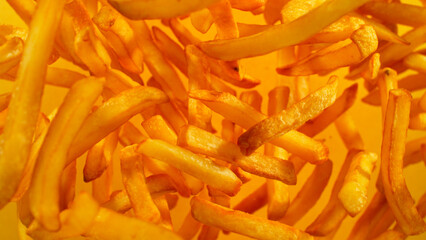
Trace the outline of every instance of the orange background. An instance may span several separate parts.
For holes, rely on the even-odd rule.
[[[357,102],[349,111],[353,117],[366,144],[367,150],[380,154],[381,136],[382,129],[381,124],[381,111],[379,107],[374,107],[361,103],[360,98],[366,95],[366,90],[361,86],[363,82],[359,81],[358,96]],[[333,174],[325,191],[314,208],[310,210],[303,219],[296,224],[297,228],[305,229],[316,217],[327,203],[334,182],[346,154],[346,150],[336,131],[335,127],[332,125],[316,137],[325,141],[330,150],[330,158],[333,162]],[[276,84],[285,84],[291,86],[289,79],[278,75],[275,71],[277,57],[275,52],[264,56],[242,60],[242,70],[257,78],[261,79],[262,83],[256,88],[264,97]],[[424,163],[419,163],[405,168],[404,173],[408,187],[416,201],[425,191],[426,176]],[[0,239],[18,239],[17,216],[16,204],[12,203],[0,211]],[[46,86],[43,98],[42,112],[49,113],[58,106],[66,93],[66,89],[50,86]],[[12,24],[17,26],[26,27],[4,0],[0,4],[0,24]],[[172,218],[175,228],[179,228],[189,209],[188,199],[180,198],[177,206],[172,212]],[[255,178],[243,186],[241,191],[231,202],[232,207],[264,182],[263,178]],[[238,21],[246,23],[264,24],[263,16],[253,16],[249,13],[235,11],[235,15]],[[334,239],[346,239],[358,217],[354,218],[347,217],[343,224]],[[298,185],[290,187],[290,193],[293,198],[313,169],[313,165],[307,165],[298,176]],[[313,90],[324,84],[327,79],[314,77],[309,81]],[[53,65],[88,73],[65,61],[60,60]],[[13,86],[11,82],[0,80],[0,93],[10,92]],[[408,140],[424,136],[425,132],[408,130]],[[219,239],[250,239],[236,234],[225,235],[221,234]],[[122,189],[121,177],[116,174],[114,182],[114,190]],[[341,79],[339,88],[340,92],[354,82]],[[77,186],[77,191],[90,191],[90,185],[83,183]],[[84,163],[81,158],[78,162],[79,171],[77,181],[82,182],[81,170]],[[201,37],[211,39],[215,31],[213,27],[206,36],[196,33]],[[264,207],[255,214],[265,218],[266,212]],[[334,73],[340,76],[344,76],[347,70],[343,69]],[[267,99],[265,97],[262,104],[262,111],[266,110]],[[426,239],[425,234],[407,239]],[[219,129],[219,120],[216,116],[214,123],[215,128]],[[149,73],[146,69],[143,75],[144,80],[148,79]],[[375,183],[379,166],[377,166],[373,178]],[[185,24],[191,28],[189,21],[184,20]],[[165,31],[171,36],[171,31]],[[158,25],[157,21],[151,24]],[[404,75],[413,73],[413,72],[404,73]]]

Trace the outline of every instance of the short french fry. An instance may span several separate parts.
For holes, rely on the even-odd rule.
[[[85,120],[74,141],[68,153],[68,159],[72,160],[81,155],[97,142],[119,127],[126,122],[132,117],[147,107],[167,101],[167,96],[161,91],[157,89],[149,87],[137,87],[123,92],[105,102]]]
[[[178,140],[179,145],[192,151],[193,152],[205,155],[223,160],[235,165],[250,173],[264,177],[279,180],[288,184],[296,184],[296,177],[293,165],[291,162],[278,158],[270,157],[259,154],[253,154],[250,156],[243,156],[239,150],[238,146],[232,142],[228,142],[208,132],[193,126],[189,125],[186,127],[181,129]]]
[[[279,221],[289,225],[293,225],[301,219],[316,203],[323,192],[328,182],[332,172],[332,167],[333,165],[331,161],[327,161],[319,165],[316,165],[313,172],[306,181],[296,196],[291,202],[286,214],[283,219]]]
[[[208,8],[212,16],[214,22],[217,28],[217,39],[229,39],[238,38],[239,35],[237,26],[233,16],[231,6],[231,2],[227,0],[221,0],[209,6]]]
[[[306,233],[293,227],[288,226],[274,221],[264,219],[242,212],[223,207],[209,202],[198,197],[191,198],[191,209],[193,217],[197,220],[208,225],[217,227],[222,229],[258,239],[313,239],[313,237]]]
[[[291,130],[296,129],[307,121],[315,117],[335,101],[337,92],[337,77],[332,77],[330,82],[325,86],[283,111],[264,120],[248,129],[244,134],[239,137],[238,144],[242,153],[246,155],[249,155],[266,142],[278,137],[286,133]]]
[[[348,171],[345,177],[343,185],[338,194],[338,198],[350,216],[354,217],[363,209],[367,202],[367,193],[370,180],[373,171],[377,160],[377,155],[373,153],[367,152],[361,152],[356,155],[352,161]]]
[[[141,153],[149,157],[157,159],[166,162],[175,167],[201,180],[207,184],[232,196],[236,194],[239,190],[242,182],[228,169],[214,164],[212,160],[202,157],[180,147],[172,145],[160,140],[153,140],[147,139],[139,145],[137,152]]]
[[[237,99],[236,97],[228,93],[219,93],[211,91],[198,90],[189,93],[190,97],[201,100],[205,104],[214,111],[220,114],[229,120],[247,129],[266,118],[266,116],[260,113],[250,106]],[[272,143],[277,146],[281,147],[298,156],[312,163],[325,161],[327,159],[328,151],[323,144],[308,137],[307,136],[296,131],[291,131],[277,139],[271,141]]]
[[[352,118],[348,113],[343,113],[340,117],[336,119],[335,124],[337,130],[345,145],[348,150],[353,149],[364,149],[364,144],[362,139],[353,119]]]
[[[48,60],[53,47],[55,35],[59,24],[65,2],[62,0],[43,0],[38,3],[38,6],[32,17],[28,39],[23,51],[22,58],[19,68],[13,94],[9,106],[7,118],[4,130],[2,143],[0,147],[3,149],[0,154],[0,208],[3,208],[13,196],[19,185],[30,151],[30,147],[40,108],[42,95]]]
[[[407,132],[407,128],[409,123],[409,116],[411,96],[406,90],[390,90],[384,127],[382,147],[381,157],[382,161],[381,166],[381,172],[384,191],[389,205],[392,210],[397,221],[404,233],[408,235],[417,234],[425,231],[426,225],[422,218],[415,207],[412,197],[406,186],[402,172],[403,166],[403,159],[405,148],[405,140]]]

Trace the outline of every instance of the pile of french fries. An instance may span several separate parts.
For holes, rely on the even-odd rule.
[[[420,48],[426,41],[426,6],[406,4],[399,1],[335,0],[6,0],[17,15],[27,24],[28,28],[0,24],[0,79],[14,81],[14,91],[0,95],[0,209],[12,202],[17,202],[20,239],[67,239],[81,236],[87,239],[216,239],[231,232],[257,239],[286,240],[333,239],[345,219],[359,217],[347,239],[403,239],[426,232],[426,194],[416,202],[407,187],[403,172],[406,166],[426,161],[426,136],[406,142],[408,129],[426,131],[426,52]],[[363,86],[369,93],[358,103],[380,107],[382,119],[370,119],[382,125],[381,152],[368,151],[353,119],[347,111],[356,103],[357,90]],[[270,54],[277,53],[276,72],[292,80],[292,85],[272,84],[268,96],[261,96],[256,87],[267,79],[258,79],[246,74],[243,69],[251,67],[242,59]],[[348,151],[341,168],[336,168],[328,153],[334,149],[316,136],[333,124]],[[55,85],[69,90],[54,112],[41,112],[44,85]],[[328,185],[333,187],[328,202],[311,223],[303,228],[295,226],[316,204]],[[189,199],[188,214],[180,227],[174,224],[170,212],[181,198]],[[231,201],[245,184],[254,179],[263,183],[233,207]],[[235,14],[236,11],[264,17],[258,24],[241,23]],[[314,90],[309,80],[313,74],[329,79],[324,85]],[[298,175],[306,164],[315,165],[308,179],[298,179]],[[76,71],[51,65],[60,60],[66,60],[75,66]],[[92,193],[75,191],[83,181],[92,185]],[[298,194],[290,196],[289,185],[301,185]],[[113,189],[114,176],[121,176],[121,189]],[[406,34],[397,31],[401,24],[411,28]],[[266,216],[253,215],[256,211],[266,206]],[[342,82],[357,80],[345,90],[341,88]],[[400,77],[406,70],[416,71],[411,76]],[[329,181],[333,171],[339,173],[335,182]],[[415,91],[424,91],[420,98],[411,96]],[[337,69],[346,73],[342,78],[334,74]],[[374,183],[372,174],[379,171],[379,178]],[[262,100],[267,101],[267,112],[262,109]],[[76,162],[84,162],[84,169],[78,169]],[[118,161],[119,169],[113,167]]]

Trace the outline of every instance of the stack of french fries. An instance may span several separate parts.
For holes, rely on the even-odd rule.
[[[189,239],[211,240],[224,237],[230,232],[257,239],[286,240],[333,239],[341,227],[352,228],[348,239],[405,239],[425,232],[426,194],[416,202],[407,186],[403,172],[405,167],[426,161],[426,136],[407,142],[407,130],[426,131],[426,52],[420,48],[426,41],[426,6],[406,4],[399,1],[336,0],[6,0],[28,28],[0,24],[0,79],[14,81],[14,90],[0,95],[0,209],[12,202],[17,202],[20,239],[66,239],[80,237],[87,239]],[[381,152],[369,151],[351,115],[347,111],[355,104],[369,104],[380,108],[382,118],[369,120],[380,122],[382,138],[373,140],[381,143]],[[270,84],[268,96],[259,94],[258,85],[269,80],[252,77],[243,71],[251,66],[242,59],[271,54],[277,54],[276,72],[290,80],[293,84]],[[329,156],[335,149],[316,136],[333,123],[347,150],[340,169]],[[52,112],[41,112],[44,85],[53,85],[67,89],[67,94]],[[327,203],[308,226],[295,225],[315,206],[328,185],[332,190]],[[171,212],[181,198],[189,198],[186,217],[180,226],[175,225]],[[234,200],[246,182],[261,181],[260,186],[236,204]],[[241,23],[235,12],[255,15],[260,21],[255,24]],[[305,165],[314,165],[312,174],[304,180],[297,177]],[[321,87],[314,88],[310,79],[315,74],[328,79]],[[56,67],[55,61],[69,61],[78,71]],[[91,184],[92,192],[76,191],[82,182]],[[357,103],[357,90],[364,87],[368,93]],[[343,226],[345,218],[358,218],[354,226]],[[298,194],[291,196],[290,185],[300,185]],[[411,27],[404,35],[397,31],[400,25]],[[119,176],[120,188],[114,188],[114,176]],[[266,206],[266,215],[253,214]],[[262,100],[267,101],[267,110],[262,109]],[[376,183],[372,176],[376,171],[379,175]],[[345,81],[355,83],[344,89]],[[338,177],[331,182],[332,171]],[[416,72],[407,77],[405,71]],[[83,170],[76,166],[83,161]],[[411,95],[421,91],[419,98]],[[345,74],[338,77],[336,70]]]

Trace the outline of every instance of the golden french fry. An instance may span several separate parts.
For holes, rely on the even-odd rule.
[[[9,4],[15,11],[24,22],[28,25],[30,25],[31,20],[34,13],[35,12],[36,4],[34,1],[30,0],[7,0],[7,1]]]
[[[236,97],[228,93],[219,93],[211,91],[197,90],[198,91],[189,92],[189,97],[201,100],[206,105],[214,111],[220,114],[229,120],[247,129],[266,118],[266,116],[260,113],[250,106],[237,99]],[[277,139],[271,141],[272,143],[287,150],[291,153],[295,154],[312,163],[325,161],[327,159],[328,151],[323,144],[312,139],[296,131],[291,131]]]
[[[133,116],[150,106],[164,102],[168,99],[163,92],[157,89],[149,87],[137,87],[123,92],[107,101],[91,114],[88,117],[84,122],[73,142],[68,154],[68,159],[72,160],[81,155],[97,142],[119,127],[126,122]]]
[[[190,16],[191,22],[195,29],[204,34],[209,30],[214,21],[212,16],[208,9],[202,9],[191,13]]]
[[[166,0],[144,1],[131,0],[133,1],[113,0],[108,0],[109,3],[118,11],[125,16],[131,19],[137,20],[144,19],[150,19],[171,18],[180,16],[202,9],[211,5],[219,0],[209,0],[205,1],[197,0],[176,0],[170,1]]]
[[[263,184],[245,198],[240,201],[233,209],[251,214],[255,212],[267,204],[268,199],[267,196],[267,184]]]
[[[324,0],[306,0],[308,1],[300,0],[290,0],[284,5],[282,10],[281,11],[281,20],[283,24],[287,24],[301,17],[320,5],[326,1]]]
[[[160,139],[167,142],[171,144],[176,144],[177,142],[177,136],[175,132],[171,128],[161,115],[156,115],[142,122],[143,127],[150,137],[151,138],[156,139]]]
[[[265,20],[267,24],[272,25],[278,21],[281,20],[281,11],[284,6],[289,0],[266,0],[265,4],[264,15]]]
[[[278,158],[270,157],[259,154],[254,154],[247,157],[242,155],[237,145],[231,142],[228,142],[208,132],[194,126],[189,125],[186,127],[181,129],[178,140],[179,145],[192,151],[193,152],[205,155],[223,160],[235,165],[250,173],[264,177],[279,180],[285,183],[294,185],[296,182],[296,177],[293,165],[291,162]]]
[[[3,93],[5,94],[0,94],[0,112],[1,112],[6,109],[7,109],[8,106],[11,98],[11,93]]]
[[[380,73],[379,78],[377,84],[378,84],[381,102],[382,110],[382,117],[383,121],[385,120],[385,116],[387,108],[388,99],[389,91],[393,89],[397,89],[398,87],[398,83],[396,79],[397,74],[394,70],[389,68],[386,68]]]
[[[136,216],[141,220],[155,223],[159,223],[161,215],[158,209],[155,205],[152,199],[146,183],[143,166],[142,157],[135,152],[137,145],[131,145],[121,150],[120,160],[121,164],[121,168],[123,183],[130,200],[133,209]]]
[[[284,134],[291,130],[296,129],[307,121],[315,117],[335,101],[337,92],[337,77],[332,77],[327,85],[315,92],[283,111],[256,124],[239,137],[238,144],[242,153],[248,155],[266,142]]]
[[[238,9],[244,11],[252,11],[260,8],[265,5],[265,0],[249,0],[245,1],[235,0],[231,0],[229,1],[232,7],[233,8]]]
[[[107,202],[110,198],[112,193],[112,186],[113,170],[113,166],[109,165],[102,174],[101,176],[92,181],[92,195],[95,200],[99,203],[103,203]]]
[[[214,164],[212,160],[202,157],[180,147],[172,145],[160,140],[153,140],[147,139],[139,145],[137,152],[141,153],[149,157],[157,159],[166,162],[175,167],[187,173],[220,190],[221,190],[229,195],[234,195],[238,192],[242,182],[228,169]]]
[[[409,122],[409,116],[411,96],[406,90],[397,89],[389,91],[389,96],[384,127],[381,157],[382,161],[381,166],[381,172],[384,191],[389,205],[392,210],[399,225],[405,234],[410,235],[420,233],[426,231],[426,225],[422,218],[415,207],[411,195],[406,186],[403,174],[402,173],[406,134]]]
[[[202,223],[229,231],[238,233],[247,236],[259,239],[313,239],[313,237],[306,233],[293,227],[288,226],[274,221],[264,219],[242,212],[223,207],[209,202],[198,197],[191,198],[191,209],[193,217]]]
[[[222,40],[200,43],[200,48],[209,56],[223,60],[232,60],[261,55],[277,50],[284,47],[297,44],[307,39],[344,15],[349,12],[364,4],[367,0],[356,1],[340,0],[326,2],[313,10],[308,14],[288,24],[277,25],[261,33],[246,37],[236,39]]]
[[[3,208],[13,196],[18,187],[26,163],[30,152],[30,147],[40,107],[48,59],[53,47],[53,43],[62,13],[63,7],[66,1],[46,0],[42,0],[38,5],[31,22],[29,34],[22,56],[14,91],[9,107],[8,114],[4,130],[3,141],[0,147],[3,149],[0,154],[0,208]]]
[[[351,107],[355,102],[358,85],[354,84],[346,89],[345,90],[340,97],[337,98],[336,101],[323,111],[323,112],[313,119],[308,121],[297,130],[309,136],[312,137],[318,134],[328,126],[334,122]]]
[[[367,152],[362,152],[354,156],[349,168],[346,174],[343,185],[339,191],[338,197],[344,208],[345,208],[349,215],[353,217],[359,213],[363,209],[367,202],[367,193],[370,180],[373,171],[377,160],[377,155],[373,153]]]
[[[184,114],[177,109],[176,107],[169,103],[158,104],[159,111],[163,114],[162,115],[165,119],[169,123],[176,133],[178,133],[180,128],[188,124],[188,122]]]
[[[426,56],[422,54],[418,53],[411,53],[403,59],[403,61],[404,65],[410,69],[414,70],[420,73],[426,73],[426,69],[424,66],[424,65],[426,62]]]
[[[143,141],[146,137],[142,135],[142,134],[131,122],[127,122],[123,124],[119,132],[119,139],[120,143],[124,146],[126,146],[139,143]]]
[[[74,200],[76,189],[76,178],[77,172],[76,161],[74,161],[71,163],[63,170],[61,178],[60,189],[60,200],[59,204],[61,211],[67,209],[72,201]]]
[[[337,130],[345,145],[348,150],[353,149],[364,149],[364,144],[362,139],[353,120],[349,114],[347,113],[343,113],[340,117],[336,119],[335,124]]]
[[[313,172],[306,181],[296,196],[291,202],[286,214],[280,221],[291,226],[297,222],[314,206],[323,192],[328,182],[331,175],[333,165],[331,161],[327,161],[319,165],[316,165]]]
[[[105,139],[102,139],[102,140],[95,144],[94,146],[89,149],[87,154],[86,161],[83,171],[84,181],[86,182],[90,182],[101,176],[107,167],[107,162],[105,158],[104,157],[103,152],[105,145]]]
[[[4,44],[0,45],[0,74],[3,74],[7,72],[14,67],[17,66],[20,61],[24,46],[24,43],[22,39],[18,37],[13,37],[5,42]]]
[[[208,8],[213,18],[213,22],[214,22],[217,28],[217,39],[231,39],[239,37],[238,28],[234,19],[232,12],[231,6],[231,2],[227,0],[221,0],[209,6]]]
[[[415,26],[421,26],[426,24],[425,17],[426,19],[426,11],[423,7],[393,2],[385,3],[387,2],[368,2],[360,8],[360,12],[371,15],[374,17],[389,23],[398,23],[406,25]]]
[[[198,221],[194,219],[191,213],[191,211],[189,211],[189,212],[186,216],[180,228],[178,229],[177,234],[186,240],[187,239],[193,239],[199,230],[202,224]]]

